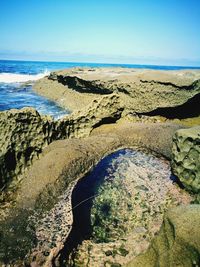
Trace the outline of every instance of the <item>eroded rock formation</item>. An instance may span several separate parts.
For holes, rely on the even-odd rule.
[[[112,93],[118,94],[120,98],[121,104],[124,109],[124,115],[128,113],[141,114],[146,114],[169,116],[172,118],[184,118],[200,115],[200,109],[194,107],[194,103],[200,91],[200,73],[197,71],[160,71],[118,68],[97,68],[85,69],[76,68],[67,70],[51,73],[49,77],[42,79],[36,83],[34,87],[37,92],[57,102],[63,106],[69,108],[73,111],[83,107],[94,99],[98,99],[102,95],[107,96]],[[192,104],[194,112],[192,113]],[[173,114],[177,112],[181,114]],[[193,97],[194,99],[190,101]]]
[[[172,267],[176,266],[187,267],[199,266],[200,262],[200,205],[189,205],[185,206],[180,206],[172,209],[168,211],[166,215],[161,229],[158,235],[154,240],[150,248],[146,253],[139,256],[134,260],[127,265],[127,267],[148,267],[157,266],[168,267],[166,266]]]
[[[73,220],[71,206],[71,192],[77,181],[94,166],[104,156],[120,148],[135,146],[145,147],[155,151],[165,156],[170,156],[170,148],[172,144],[172,136],[179,126],[171,124],[166,125],[160,124],[153,124],[149,125],[127,123],[129,124],[119,126],[114,133],[110,133],[101,134],[81,139],[75,139],[61,140],[53,142],[44,150],[39,160],[35,161],[28,171],[24,174],[20,184],[15,193],[16,197],[15,201],[15,205],[2,207],[1,212],[1,262],[13,264],[20,266],[26,262],[35,262],[36,266],[51,266],[53,261],[55,261],[67,238],[72,227]]]
[[[42,116],[35,110],[31,108],[25,108],[21,110],[13,110],[2,112],[0,112],[0,137],[1,141],[0,164],[0,187],[4,186],[7,182],[11,181],[13,177],[17,177],[23,172],[26,167],[30,165],[35,158],[37,158],[44,148],[54,140],[77,137],[84,137],[89,135],[94,128],[101,124],[114,122],[120,118],[122,110],[120,107],[118,96],[112,94],[107,97],[102,96],[97,100],[92,101],[89,105],[80,111],[78,111],[62,119],[55,121],[50,116]]]
[[[188,72],[172,72],[123,69],[74,69],[52,73],[47,77],[37,82],[34,89],[39,93],[54,100],[59,104],[71,109],[74,112],[69,116],[55,122],[50,117],[44,116],[40,116],[35,110],[27,109],[20,111],[8,111],[0,113],[0,124],[2,144],[0,158],[0,186],[2,187],[14,177],[16,177],[23,172],[26,167],[30,165],[34,158],[37,158],[43,149],[45,147],[54,140],[68,138],[88,136],[92,130],[103,124],[106,124],[114,122],[128,113],[141,115],[143,114],[151,116],[156,115],[161,115],[176,118],[199,116],[198,104],[200,88],[199,83],[199,72],[192,71]]]
[[[200,127],[196,126],[198,127],[194,127],[187,129],[182,129],[177,131],[173,139],[173,145],[172,154],[173,152],[172,161],[172,165],[173,171],[188,190],[192,191],[196,193],[200,193]]]
[[[3,189],[8,185],[13,189],[8,202],[2,193],[3,203],[0,210],[1,217],[0,222],[0,263],[12,266],[60,266],[60,257],[72,230],[73,220],[71,200],[72,193],[77,182],[106,155],[121,148],[134,147],[145,148],[171,160],[172,137],[176,131],[173,150],[173,168],[174,172],[189,190],[199,192],[199,127],[194,129],[178,130],[184,127],[169,123],[148,123],[148,119],[144,117],[145,123],[130,123],[126,122],[127,114],[136,116],[136,121],[140,121],[141,117],[158,115],[170,118],[187,118],[199,116],[200,73],[196,71],[158,71],[126,69],[75,69],[56,72],[36,83],[35,90],[39,93],[55,101],[60,105],[70,109],[72,114],[56,121],[47,116],[42,116],[32,108],[0,112],[0,136],[1,140],[0,161],[0,184]],[[159,235],[155,239],[147,253],[132,261],[130,266],[172,266],[176,265],[189,266],[199,265],[199,206],[181,207],[168,212]],[[122,257],[127,253],[121,249]]]

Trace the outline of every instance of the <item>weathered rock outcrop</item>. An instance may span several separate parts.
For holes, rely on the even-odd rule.
[[[172,167],[174,174],[176,174],[180,180],[188,190],[190,190],[196,193],[200,193],[200,126],[196,126],[198,127],[194,127],[187,129],[182,129],[177,131],[173,139],[172,158]]]
[[[55,122],[49,117],[41,116],[35,111],[28,109],[20,111],[9,111],[0,113],[0,124],[2,145],[0,155],[0,187],[4,186],[12,177],[17,176],[41,153],[42,149],[54,140],[75,137],[81,137],[88,136],[92,130],[102,124],[114,122],[121,117],[129,113],[152,115],[162,115],[171,114],[170,116],[186,117],[197,116],[200,112],[197,106],[199,100],[200,88],[198,79],[200,75],[198,71],[173,72],[127,69],[74,69],[56,72],[45,78],[37,82],[35,86],[35,91],[52,99],[75,112],[61,120]]]
[[[43,147],[47,146],[50,142],[52,138],[53,130],[53,121],[50,117],[44,116],[40,116],[36,110],[29,108],[25,108],[21,110],[14,110],[2,112],[0,114],[0,138],[1,142],[0,165],[0,186],[2,187],[11,177],[19,175],[24,169],[28,165],[32,162],[33,158],[36,158],[41,152]]]
[[[127,267],[154,267],[158,266],[163,267],[175,267],[173,266],[189,267],[200,266],[200,205],[189,205],[187,206],[180,206],[176,208],[169,210],[166,215],[161,229],[158,235],[154,240],[149,250],[144,254],[139,256],[134,260],[127,265]]]
[[[36,111],[32,109],[13,110],[0,113],[0,137],[1,141],[0,160],[0,186],[4,187],[9,184],[14,193],[8,204],[5,200],[0,212],[0,263],[10,266],[59,266],[58,257],[72,229],[73,219],[71,201],[72,191],[77,182],[81,178],[106,155],[120,148],[135,147],[143,147],[156,152],[171,159],[172,137],[176,131],[183,127],[178,125],[163,123],[159,124],[123,123],[109,124],[128,114],[147,115],[165,115],[170,112],[170,118],[174,118],[173,113],[178,112],[178,118],[186,118],[200,115],[198,107],[200,91],[200,71],[182,71],[170,72],[124,69],[118,69],[75,69],[56,72],[36,83],[35,90],[39,93],[55,101],[60,105],[71,109],[72,114],[56,121],[47,116],[42,116]],[[165,266],[165,260],[170,267],[182,263],[180,256],[184,254],[184,266],[191,266],[199,263],[199,229],[199,208],[195,206],[187,207],[185,218],[183,209],[171,211],[166,218],[159,236],[155,241],[147,254],[136,259],[137,265],[132,266]],[[196,169],[199,173],[199,139],[197,134],[193,132],[191,137],[188,130],[181,130],[175,135],[173,153],[173,168],[180,179],[188,189],[199,192],[199,181]],[[195,227],[194,238],[192,234],[191,225]],[[169,252],[163,254],[162,247]],[[190,218],[194,219],[193,224]]]
[[[37,158],[44,148],[53,141],[66,138],[79,137],[84,137],[89,135],[94,128],[101,124],[113,122],[120,118],[122,110],[120,107],[119,100],[116,95],[112,94],[107,97],[102,96],[97,100],[92,101],[89,105],[80,111],[74,113],[62,119],[55,121],[50,116],[43,116],[33,109],[29,108],[25,108],[21,110],[13,110],[2,112],[0,112],[0,138],[1,142],[0,161],[0,188],[8,182],[14,177],[16,177],[23,172],[26,167],[30,165],[35,158]]]
[[[71,194],[72,190],[77,181],[94,166],[104,156],[119,148],[136,146],[145,147],[169,157],[170,148],[172,144],[172,136],[179,126],[170,124],[152,124],[148,125],[142,124],[129,124],[119,126],[114,132],[91,136],[87,138],[63,140],[56,141],[49,145],[43,152],[40,159],[34,162],[28,171],[24,174],[20,184],[16,192],[17,198],[15,208],[1,209],[1,223],[0,227],[1,231],[1,262],[13,264],[16,266],[23,266],[24,262],[35,262],[36,266],[50,266],[55,260],[63,246],[69,234],[72,227],[73,217],[72,219]]]
[[[58,102],[59,105],[67,107],[73,111],[83,107],[96,98],[102,95],[108,95],[114,92],[119,95],[124,110],[123,114],[132,113],[152,115],[157,115],[168,116],[171,118],[184,118],[197,116],[200,114],[200,110],[194,107],[194,103],[198,107],[198,103],[200,92],[200,71],[162,71],[116,68],[93,68],[89,69],[85,68],[77,68],[52,73],[47,77],[37,82],[34,87],[38,93]]]

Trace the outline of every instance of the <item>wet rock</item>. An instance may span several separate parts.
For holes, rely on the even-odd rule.
[[[187,189],[196,193],[200,193],[200,127],[196,126],[198,127],[194,127],[187,129],[181,129],[176,132],[173,139],[172,158],[172,168],[175,175],[177,175],[180,180]]]
[[[171,267],[175,266],[188,267],[198,267],[200,263],[200,205],[188,205],[186,206],[181,206],[171,209],[166,213],[162,227],[157,237],[153,241],[149,249],[146,253],[139,256],[134,260],[127,265],[127,267],[144,267],[160,266],[165,267],[169,266]]]

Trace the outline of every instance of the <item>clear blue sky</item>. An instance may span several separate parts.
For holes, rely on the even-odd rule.
[[[58,61],[100,62],[121,63],[156,64],[177,65],[192,65],[200,66],[200,0],[0,0],[0,59],[7,59],[53,60]]]

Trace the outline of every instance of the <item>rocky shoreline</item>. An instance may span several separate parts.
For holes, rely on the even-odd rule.
[[[34,90],[44,96],[71,110],[71,114],[56,121],[48,116],[42,116],[33,109],[11,110],[0,113],[0,126],[1,146],[0,163],[1,203],[0,235],[1,233],[0,261],[2,266],[91,266],[96,263],[100,266],[153,266],[159,264],[163,266],[198,266],[200,255],[200,217],[199,213],[200,171],[200,152],[199,148],[200,140],[200,71],[155,71],[149,70],[96,68],[86,69],[75,68],[63,71],[55,72],[35,83]],[[77,250],[79,260],[72,263],[61,260],[65,256],[64,251],[70,241],[70,234],[73,230],[72,195],[78,181],[82,178],[106,156],[122,148],[146,149],[150,153],[157,153],[158,157],[164,156],[171,164],[173,172],[183,184],[185,189],[180,189],[178,183],[170,185],[180,192],[180,200],[186,193],[188,201],[182,200],[166,213],[163,224],[159,226],[156,235],[146,247],[142,255],[134,254],[137,249],[137,242],[129,246],[129,256],[125,255],[120,258],[112,251],[106,255],[103,261],[94,260],[94,252],[97,245],[86,244],[91,250],[87,257],[83,249]],[[194,219],[191,223],[194,232],[187,236],[189,224],[185,222],[189,219],[192,213]],[[127,188],[131,187],[132,182],[128,181]],[[103,242],[100,246],[105,251]],[[161,247],[166,251],[164,256]],[[165,205],[164,210],[169,208]],[[182,214],[181,209],[186,211]]]
[[[114,93],[118,95],[125,114],[135,114],[139,115],[155,113],[155,115],[171,115],[172,112],[180,114],[174,114],[174,118],[182,118],[190,116],[198,116],[200,112],[196,111],[197,114],[192,114],[195,110],[192,111],[194,104],[199,102],[199,71],[162,71],[116,68],[96,68],[87,69],[75,68],[67,70],[52,73],[47,77],[35,83],[34,89],[36,92],[50,99],[55,101],[60,105],[71,110],[71,112],[79,110],[101,97]]]

